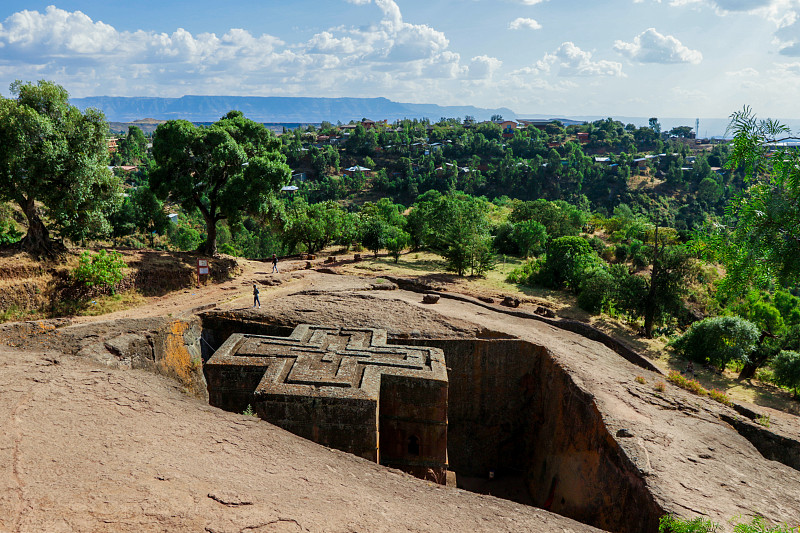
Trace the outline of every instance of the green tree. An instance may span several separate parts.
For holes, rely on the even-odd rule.
[[[217,238],[217,222],[226,219],[235,224],[244,213],[257,213],[272,193],[289,180],[290,172],[283,155],[279,152],[280,142],[264,125],[247,119],[240,111],[232,111],[209,127],[197,127],[184,120],[171,120],[157,128],[153,141],[153,155],[157,165],[150,177],[151,186],[161,198],[170,196],[188,210],[197,207],[206,222],[206,238],[205,253],[210,256],[216,254]]]
[[[800,386],[800,353],[792,351],[781,351],[774,359],[771,364],[774,374],[776,382],[780,385],[793,389],[796,398],[798,395],[798,389]]]
[[[391,227],[383,218],[376,216],[370,216],[365,218],[362,224],[361,242],[365,247],[373,252],[376,257],[380,250],[386,247],[388,235]]]
[[[476,198],[463,193],[442,194],[437,191],[429,191],[419,197],[407,218],[407,228],[414,247],[426,246],[443,256],[447,261],[448,269],[463,275],[468,271],[480,275],[493,266],[489,218],[489,212],[492,206],[485,198]]]
[[[645,334],[648,338],[652,338],[652,332],[655,321],[667,313],[676,311],[682,307],[681,297],[685,294],[690,265],[688,252],[682,245],[668,245],[672,232],[664,233],[659,238],[659,226],[657,222],[654,229],[652,252],[651,251],[652,263],[648,289],[644,302],[644,326]]]
[[[588,213],[567,202],[561,200],[552,202],[544,199],[538,199],[533,201],[515,203],[509,218],[509,222],[516,223],[528,220],[537,221],[545,227],[547,235],[551,238],[578,235],[589,218]]]
[[[759,339],[759,331],[756,325],[751,322],[740,317],[730,316],[722,316],[709,318],[693,323],[687,332],[673,341],[672,346],[685,357],[696,362],[707,362],[719,368],[725,368],[731,361],[747,361],[757,346]]]
[[[540,280],[544,285],[556,288],[566,287],[576,292],[585,273],[591,269],[598,268],[601,264],[600,258],[585,239],[575,236],[564,236],[553,240],[548,246],[544,266],[540,273]]]
[[[396,264],[398,261],[402,251],[408,247],[410,243],[410,235],[396,226],[389,227],[388,235],[386,239],[386,247],[390,254],[394,259]]]
[[[649,121],[649,126],[652,131],[657,135],[660,135],[661,131],[661,125],[659,122],[657,117],[650,117],[648,123]]]
[[[314,253],[324,248],[342,237],[343,225],[347,220],[343,218],[345,214],[337,203],[332,201],[327,201],[309,205],[302,197],[296,197],[287,213],[288,218],[283,234],[283,240],[288,244],[290,248],[294,248],[298,242],[304,244],[308,253]]]
[[[732,114],[729,129],[734,133],[731,153],[727,165],[732,170],[738,169],[745,173],[747,188],[726,206],[724,223],[709,224],[696,232],[693,238],[694,247],[708,259],[721,262],[727,271],[721,286],[723,293],[731,295],[744,293],[754,284],[759,287],[767,287],[774,282],[787,286],[800,282],[800,208],[800,154],[797,150],[782,148],[770,155],[770,150],[774,143],[790,136],[789,128],[775,121],[758,119],[749,107],[745,107],[742,111]]]
[[[54,242],[42,218],[50,220],[50,227],[62,236],[76,240],[107,234],[111,228],[106,216],[120,204],[120,183],[108,169],[107,126],[104,116],[98,110],[90,109],[84,113],[68,103],[69,94],[62,86],[42,80],[35,85],[17,81],[11,85],[12,98],[0,98],[0,200],[15,201],[27,218],[29,230],[21,242],[21,248],[37,256],[59,254],[65,250],[63,244]]]
[[[145,160],[147,153],[147,139],[141,129],[138,126],[130,125],[126,136],[119,140],[117,144],[117,154],[115,154],[119,159],[119,163],[129,165],[137,165],[141,163]]]
[[[537,221],[531,220],[525,220],[514,225],[511,238],[517,244],[518,248],[524,257],[528,257],[532,254],[538,254],[543,251],[548,238],[545,226]]]

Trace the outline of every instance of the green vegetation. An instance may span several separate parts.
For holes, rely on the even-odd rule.
[[[659,533],[717,533],[723,531],[721,526],[701,517],[697,517],[692,519],[684,519],[665,514],[660,520],[659,529]],[[730,522],[734,524],[734,533],[798,533],[799,530],[797,526],[781,525],[770,525],[762,516],[757,516],[749,521],[742,521],[735,519]]]
[[[768,413],[767,415],[761,415],[757,417],[754,419],[755,423],[756,423],[765,427],[768,428],[771,426],[771,417]]]
[[[697,380],[690,380],[684,377],[680,372],[674,371],[670,371],[667,378],[668,381],[683,389],[700,396],[708,396],[720,403],[730,406],[732,403],[728,395],[715,389],[709,390],[705,389]]]
[[[107,124],[103,114],[91,108],[84,113],[68,103],[68,93],[61,86],[45,81],[34,84],[17,81],[11,85],[12,98],[0,98],[0,180],[0,201],[14,202],[27,219],[27,233],[21,241],[22,248],[37,256],[55,256],[65,250],[50,238],[50,228],[63,237],[78,241],[107,234],[111,228],[106,215],[118,208],[120,197],[120,183],[107,168]]]
[[[121,255],[117,252],[113,251],[109,253],[104,250],[101,250],[93,255],[87,251],[83,252],[80,257],[79,264],[72,272],[72,278],[88,287],[100,287],[110,289],[113,295],[115,285],[121,281],[124,277],[122,270],[126,266]]]
[[[676,351],[688,359],[700,363],[708,363],[719,368],[725,368],[731,362],[749,360],[750,355],[756,348],[759,338],[759,329],[751,322],[738,316],[724,316],[708,318],[693,324],[686,333],[674,340],[672,344]]]
[[[793,389],[796,398],[798,395],[798,387],[800,387],[800,353],[793,351],[781,351],[772,362],[775,383]]]
[[[153,138],[153,155],[156,165],[150,176],[150,184],[161,198],[170,196],[187,210],[198,209],[206,223],[205,253],[212,256],[217,252],[217,223],[226,218],[231,224],[240,221],[243,213],[257,213],[267,201],[267,197],[288,181],[290,172],[284,161],[285,157],[278,151],[279,143],[266,127],[245,118],[241,112],[232,111],[209,127],[196,127],[187,121],[173,120],[159,126]]]
[[[677,354],[720,370],[736,367],[742,380],[758,376],[796,392],[800,377],[800,280],[800,151],[773,143],[789,134],[782,124],[758,120],[749,108],[732,115],[733,142],[695,143],[688,125],[664,130],[654,116],[644,128],[607,119],[567,126],[556,121],[539,127],[451,118],[306,126],[276,135],[234,110],[207,127],[176,120],[162,124],[151,138],[132,125],[110,150],[103,116],[91,110],[83,114],[68,104],[65,90],[51,83],[17,84],[11,86],[15,98],[0,100],[0,246],[17,246],[46,255],[62,250],[57,239],[75,242],[112,237],[116,245],[224,253],[251,258],[319,252],[331,246],[388,255],[402,267],[405,252],[430,252],[442,257],[427,264],[463,276],[505,277],[525,291],[555,290],[590,314],[609,316],[647,338],[671,338]],[[297,191],[280,191],[292,174]],[[503,257],[503,273],[493,272],[497,257]]]

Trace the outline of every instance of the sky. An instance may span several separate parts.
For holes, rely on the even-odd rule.
[[[3,0],[0,4],[0,95],[9,96],[8,87],[16,79],[27,81],[46,79],[62,84],[72,96],[133,96],[232,95],[253,96],[386,97],[393,101],[510,108],[518,114],[687,117],[725,117],[749,104],[759,116],[791,119],[800,116],[800,0],[256,0],[128,1],[64,0],[58,3],[34,0]]]

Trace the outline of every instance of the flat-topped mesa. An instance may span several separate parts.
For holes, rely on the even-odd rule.
[[[442,349],[426,347],[386,345],[386,330],[298,325],[289,338],[240,334],[232,334],[207,362],[205,368],[211,405],[230,411],[243,412],[250,404],[260,418],[317,443],[351,453],[382,464],[400,469],[419,477],[444,482],[447,465],[447,423],[448,379]]]

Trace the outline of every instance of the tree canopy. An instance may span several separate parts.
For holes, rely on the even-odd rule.
[[[185,209],[199,209],[207,225],[206,255],[216,254],[216,223],[225,218],[236,223],[244,212],[257,212],[270,194],[289,181],[290,171],[279,149],[280,143],[265,126],[248,119],[240,111],[232,111],[209,127],[197,127],[185,120],[173,120],[159,126],[154,134],[153,151],[156,167],[150,177],[151,187],[162,197],[170,196],[181,203]]]
[[[789,128],[775,121],[758,119],[749,107],[733,114],[730,129],[734,132],[733,149],[728,164],[731,169],[742,169],[745,173],[746,189],[734,198],[725,211],[726,218],[723,224],[711,224],[695,234],[695,245],[708,259],[720,261],[725,267],[727,274],[722,287],[729,293],[741,294],[753,284],[764,288],[776,280],[786,286],[800,282],[800,168],[800,154],[795,150],[776,146],[776,142],[790,136]]]
[[[36,84],[17,81],[11,85],[12,98],[0,98],[0,200],[16,202],[28,220],[28,232],[21,242],[22,248],[37,256],[58,254],[64,246],[51,240],[49,228],[60,236],[76,240],[107,234],[111,228],[105,214],[112,213],[121,200],[119,180],[108,170],[107,126],[103,113],[90,108],[84,113],[68,103],[69,94],[62,86],[42,80]]]

